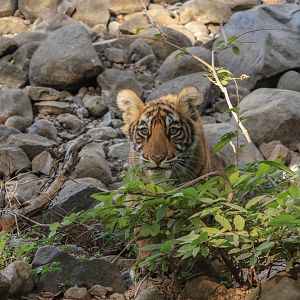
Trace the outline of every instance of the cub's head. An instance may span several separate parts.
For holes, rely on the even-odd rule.
[[[119,107],[123,112],[123,118],[126,124],[122,129],[129,137],[133,144],[133,151],[131,159],[133,166],[144,166],[152,173],[157,174],[164,173],[166,176],[182,180],[192,179],[200,175],[210,171],[210,157],[207,142],[203,130],[197,108],[203,101],[203,96],[196,87],[190,86],[182,89],[178,96],[170,95],[151,101],[145,104],[142,101],[133,91],[125,90],[120,91],[117,97],[117,103]]]

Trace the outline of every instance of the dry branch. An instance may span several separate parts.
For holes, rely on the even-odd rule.
[[[90,136],[84,135],[79,137],[71,142],[67,144],[63,166],[61,170],[55,177],[55,178],[46,191],[40,194],[35,198],[25,203],[20,207],[15,210],[11,209],[9,213],[3,213],[0,217],[0,231],[10,231],[16,229],[18,226],[18,222],[22,222],[22,216],[28,217],[33,215],[39,210],[53,200],[56,195],[60,192],[63,187],[65,183],[69,178],[71,174],[74,170],[80,159],[78,154],[83,147],[91,141]]]

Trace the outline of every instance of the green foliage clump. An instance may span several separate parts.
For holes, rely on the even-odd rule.
[[[151,271],[162,270],[168,273],[173,266],[177,268],[182,264],[187,265],[199,258],[222,263],[230,273],[231,277],[241,284],[245,282],[245,274],[252,274],[269,268],[277,262],[284,262],[287,270],[292,269],[300,255],[300,212],[300,189],[296,183],[297,177],[293,172],[279,162],[269,161],[258,161],[238,168],[231,166],[225,170],[226,176],[230,182],[232,190],[225,184],[222,176],[215,176],[194,186],[179,188],[174,188],[170,184],[147,182],[135,174],[132,181],[132,173],[126,177],[122,186],[119,190],[92,195],[100,202],[97,206],[80,216],[84,219],[96,219],[100,221],[112,230],[119,228],[125,231],[125,235],[129,240],[136,239],[149,239],[149,243],[141,250],[152,250],[151,255],[139,264]],[[139,228],[138,234],[133,234],[134,228]],[[228,201],[233,194],[232,200]]]

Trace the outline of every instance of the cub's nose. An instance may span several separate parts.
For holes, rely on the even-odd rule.
[[[158,165],[165,159],[166,155],[163,153],[155,153],[150,156],[150,157],[152,161],[153,161]]]

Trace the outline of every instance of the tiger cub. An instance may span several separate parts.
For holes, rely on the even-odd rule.
[[[129,159],[131,167],[141,166],[145,168],[148,175],[158,174],[162,174],[167,178],[174,179],[180,182],[188,181],[204,174],[211,172],[212,166],[211,152],[206,138],[197,108],[203,101],[203,95],[198,89],[192,86],[189,86],[182,89],[178,95],[169,95],[147,102],[145,105],[140,98],[131,90],[121,90],[117,97],[117,104],[123,113],[123,117],[125,124],[122,129],[125,134],[127,134],[132,143],[132,147],[129,155]]]

